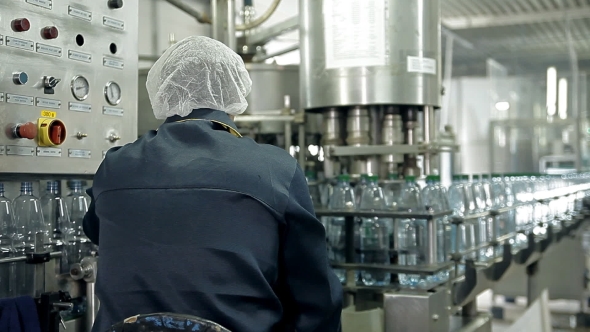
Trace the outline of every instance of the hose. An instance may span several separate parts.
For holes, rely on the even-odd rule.
[[[261,16],[247,24],[236,25],[236,31],[244,31],[249,30],[255,28],[259,26],[268,20],[276,10],[279,5],[281,1],[282,0],[274,0],[274,1],[269,7]]]

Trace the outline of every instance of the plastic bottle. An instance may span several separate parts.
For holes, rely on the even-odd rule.
[[[327,230],[328,238],[328,242],[330,250],[330,257],[333,262],[341,263],[345,262],[345,217],[331,217],[329,220]],[[335,211],[354,211],[356,208],[356,202],[353,189],[350,185],[350,179],[349,175],[340,175],[338,178],[338,182],[330,199],[329,209]],[[346,276],[346,270],[336,269],[334,271],[339,278],[341,282],[345,282]]]
[[[440,176],[431,175],[426,177],[426,187],[422,189],[422,198],[426,211],[436,213],[444,212],[449,210],[449,206],[446,195],[443,188],[440,184]],[[450,247],[450,235],[451,229],[448,221],[448,217],[444,216],[436,219],[437,254],[436,263],[445,263],[450,253],[448,250]],[[449,274],[449,270],[445,270],[433,276],[428,276],[426,282],[428,287],[448,280]]]
[[[70,246],[69,251],[68,264],[74,264],[80,262],[82,258],[90,255],[92,251],[96,250],[95,246],[90,241],[85,234],[83,228],[83,220],[85,215],[88,210],[89,203],[88,199],[83,190],[82,181],[74,180],[68,183],[71,190],[70,194],[66,197],[68,211],[70,212],[70,226],[72,233],[69,237],[75,237],[76,246]]]
[[[482,178],[479,179],[474,175],[473,180],[470,184],[473,191],[476,207],[475,213],[487,212],[491,207],[491,199],[487,197],[486,190]],[[476,240],[476,246],[484,245],[492,240],[493,234],[493,226],[494,220],[489,216],[485,216],[477,219],[475,226]],[[489,247],[484,247],[478,250],[478,260],[484,262],[488,261],[494,257],[494,248],[487,246]]]
[[[390,250],[389,231],[390,227],[386,224],[393,222],[375,217],[373,218],[362,218],[360,237],[361,241],[361,258],[363,263],[372,264],[390,264],[390,259],[389,250]],[[378,185],[378,176],[373,176],[369,178],[368,186],[363,190],[359,209],[365,211],[381,211],[385,210],[385,203],[382,190]],[[387,272],[365,271],[361,271],[361,278],[364,284],[368,286],[384,286],[390,284],[391,274]]]
[[[474,247],[475,239],[474,228],[472,223],[465,222],[457,225],[453,225],[451,235],[451,245],[450,252],[461,254],[466,258],[475,258],[474,252],[466,252]],[[465,183],[462,175],[455,175],[453,178],[453,182],[449,188],[447,193],[449,206],[453,212],[453,215],[459,217],[463,217],[469,214],[469,208],[468,197],[471,197],[471,191],[465,189]],[[459,265],[459,272],[463,271],[465,265]]]
[[[39,252],[46,252],[50,250],[49,226],[44,221],[41,204],[38,198],[33,195],[33,188],[31,182],[22,182],[20,196],[14,199],[12,204],[15,215],[15,224],[24,231],[24,251],[28,253],[36,251]],[[17,277],[18,286],[17,289],[18,294],[25,295],[35,296],[35,266],[31,264],[26,264],[24,270],[24,274],[21,278],[20,272],[23,272],[19,266]]]
[[[397,205],[403,186],[403,181],[400,181],[397,173],[392,173],[388,175],[388,181],[384,184],[383,188],[383,192],[385,201],[386,209],[394,211],[398,210],[397,209]]]
[[[426,221],[413,218],[402,219],[397,221],[397,240],[396,245],[398,252],[398,264],[401,265],[411,266],[423,264],[427,248],[425,246],[427,242],[426,225]],[[411,176],[407,176],[405,185],[402,191],[399,203],[399,210],[405,212],[424,212],[424,206],[420,191],[415,183],[415,177]],[[419,288],[427,288],[427,280],[419,275],[409,274],[398,274],[400,287]]]
[[[321,207],[322,205],[321,199],[321,195],[318,181],[317,176],[315,171],[308,170],[305,173],[310,193],[311,198],[314,206],[317,207]]]
[[[2,256],[0,257],[15,257],[17,254],[17,228],[15,223],[13,210],[11,201],[5,197],[4,184],[0,182],[0,248]],[[11,297],[16,296],[16,267],[17,263],[9,263],[7,264],[0,264],[0,298]]]
[[[357,206],[360,206],[363,190],[367,187],[369,180],[369,175],[367,174],[361,174],[359,181],[357,183],[354,188],[354,192]]]
[[[75,245],[75,241],[72,241],[71,237],[74,236],[73,231],[71,228],[69,214],[66,202],[59,194],[59,189],[58,182],[54,181],[47,182],[47,191],[45,195],[41,197],[41,203],[45,222],[49,224],[52,230],[52,243],[56,248],[56,250],[62,251],[62,254],[58,268],[58,273],[69,273],[69,263],[68,263],[70,251],[69,246]]]

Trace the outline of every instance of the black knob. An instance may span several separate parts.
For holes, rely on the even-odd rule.
[[[108,7],[112,9],[118,9],[123,7],[123,0],[108,0]]]

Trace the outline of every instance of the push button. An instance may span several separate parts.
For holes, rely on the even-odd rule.
[[[12,29],[17,32],[24,32],[29,30],[30,28],[30,23],[28,19],[24,18],[20,18],[12,21]]]

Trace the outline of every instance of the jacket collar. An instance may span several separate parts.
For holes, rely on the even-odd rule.
[[[166,119],[165,123],[181,122],[190,121],[197,121],[201,120],[208,121],[221,125],[223,127],[236,137],[242,137],[240,133],[239,133],[235,124],[226,113],[221,111],[210,109],[202,108],[204,109],[196,109],[192,111],[188,116],[182,117],[177,115],[170,117]]]

